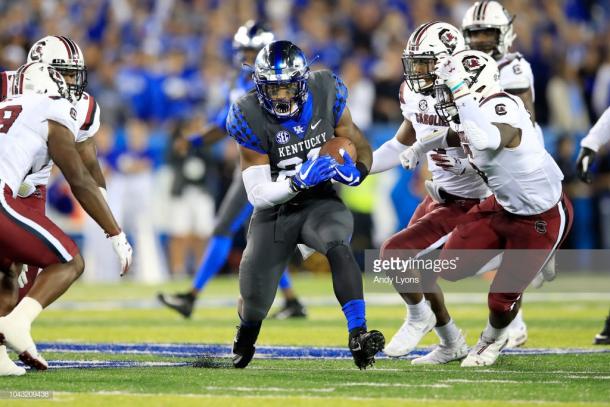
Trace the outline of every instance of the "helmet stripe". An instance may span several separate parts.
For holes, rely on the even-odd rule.
[[[22,94],[23,92],[24,78],[24,74],[28,67],[34,64],[36,62],[32,62],[21,66],[16,72],[14,81],[17,81],[19,88],[17,91],[18,94]]]
[[[63,37],[68,43],[69,44],[71,48],[75,59],[77,59],[80,57],[77,45],[76,44],[74,41],[67,37]]]
[[[414,45],[418,47],[425,31],[432,25],[437,23],[437,21],[433,21],[420,26],[414,38]]]
[[[72,52],[70,47],[68,43],[65,39],[65,38],[60,36],[56,36],[64,45],[68,53],[68,57],[71,61],[72,57]]]
[[[485,0],[487,1],[484,1],[484,4],[480,18],[482,20],[484,20],[487,7],[489,5],[489,1]]]

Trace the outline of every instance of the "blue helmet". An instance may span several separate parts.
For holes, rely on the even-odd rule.
[[[245,61],[244,52],[248,50],[253,50],[257,52],[261,50],[265,46],[272,42],[274,38],[274,34],[268,30],[260,23],[253,20],[249,20],[243,25],[239,27],[233,38],[233,50],[236,62],[240,67]]]
[[[309,76],[309,65],[302,50],[289,41],[275,41],[264,47],[257,55],[254,67],[253,79],[255,83],[257,95],[261,106],[274,116],[281,119],[289,118],[298,114],[307,99],[308,91],[307,81]]]

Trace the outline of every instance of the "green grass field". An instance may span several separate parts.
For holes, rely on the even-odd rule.
[[[554,406],[589,405],[610,405],[610,353],[523,355],[505,355],[494,367],[464,370],[457,363],[434,367],[413,367],[408,360],[380,359],[372,370],[358,371],[349,359],[255,359],[247,369],[239,371],[221,366],[217,368],[194,368],[189,366],[51,369],[45,372],[30,372],[24,377],[1,378],[0,397],[7,398],[6,390],[53,391],[53,400],[1,400],[0,405],[43,405],[112,406],[235,405],[307,405],[323,403],[333,405],[395,405],[464,406],[545,405]],[[89,344],[96,343],[201,343],[229,345],[233,337],[237,320],[233,304],[238,284],[234,278],[219,278],[209,286],[193,319],[185,320],[169,310],[157,307],[153,296],[161,287],[139,286],[129,282],[119,285],[76,285],[54,306],[44,312],[32,328],[36,342]],[[579,279],[559,281],[526,299],[524,310],[530,338],[525,348],[566,348],[605,349],[591,345],[594,334],[598,332],[608,311],[608,301],[600,301],[600,294],[583,294],[570,301],[570,294],[548,294],[583,282]],[[345,321],[339,307],[333,303],[330,278],[323,276],[295,276],[295,286],[308,305],[310,316],[307,320],[264,322],[259,345],[282,345],[328,347],[346,347]],[[486,283],[476,280],[457,287],[447,301],[454,318],[466,334],[469,344],[474,344],[486,320],[486,295],[478,289]],[[404,308],[392,294],[375,294],[370,292],[368,315],[369,327],[381,330],[389,340],[404,318]],[[146,354],[46,352],[45,357],[51,361],[91,361],[192,362],[195,358]],[[183,289],[189,283],[177,282],[162,287],[168,291]],[[428,334],[421,346],[429,346],[436,342],[435,334]]]

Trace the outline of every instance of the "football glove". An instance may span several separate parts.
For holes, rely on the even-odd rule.
[[[581,147],[577,160],[577,173],[579,178],[584,182],[590,184],[592,181],[591,173],[590,169],[596,156],[596,152],[589,148],[585,147]]]
[[[436,165],[441,168],[456,175],[462,175],[466,173],[469,168],[472,169],[472,168],[466,159],[462,159],[454,157],[447,155],[443,150],[439,150],[430,156]]]
[[[119,258],[121,265],[121,276],[126,274],[132,262],[132,248],[128,241],[124,232],[118,233],[120,234],[108,237],[111,241],[113,248],[115,252]]]
[[[320,183],[331,179],[336,173],[334,166],[336,163],[330,156],[324,155],[305,161],[298,172],[290,178],[290,187],[295,192],[301,191],[312,187]]]
[[[464,81],[468,76],[460,60],[450,55],[446,55],[439,57],[435,66],[435,73],[437,77],[445,82],[445,83],[450,89],[456,99],[459,97],[469,93],[469,87]]]
[[[420,144],[416,141],[413,145],[410,146],[402,152],[400,153],[399,157],[401,164],[405,169],[410,170],[414,170],[420,162],[423,152]]]
[[[335,161],[335,167],[336,173],[333,177],[334,180],[349,186],[356,186],[360,184],[364,179],[362,175],[361,171],[354,162],[348,152],[343,149],[340,149],[339,152],[344,161],[343,160],[343,164],[340,164]]]

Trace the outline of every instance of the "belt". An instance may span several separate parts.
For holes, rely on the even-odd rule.
[[[478,203],[482,200],[481,199],[475,198],[466,198],[451,194],[442,189],[439,189],[439,194],[442,199],[446,202],[472,201]]]

